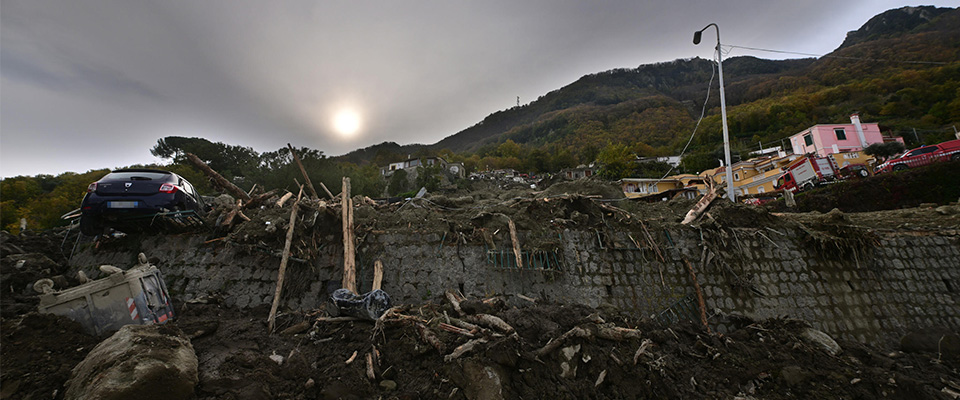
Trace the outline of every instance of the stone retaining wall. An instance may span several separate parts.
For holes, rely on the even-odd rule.
[[[698,317],[699,312],[690,268],[694,269],[712,325],[721,332],[729,328],[726,315],[741,314],[755,318],[790,317],[807,320],[817,329],[847,339],[891,343],[909,330],[936,326],[960,331],[960,239],[956,235],[885,233],[827,241],[802,229],[738,228],[708,231],[675,225],[668,230],[648,230],[653,246],[644,239],[645,232],[566,231],[559,233],[560,247],[533,254],[533,261],[524,261],[524,268],[516,268],[508,237],[503,232],[490,244],[467,243],[435,233],[369,233],[358,247],[360,291],[370,290],[373,260],[381,259],[385,267],[383,287],[398,304],[440,300],[446,289],[457,289],[469,297],[518,294],[544,300],[600,307],[614,307],[667,322]],[[220,295],[227,307],[248,308],[271,304],[280,257],[218,242],[204,243],[202,236],[153,236],[126,250],[89,249],[74,257],[72,265],[91,269],[101,264],[131,265],[138,250],[157,261],[174,296],[185,301],[199,296]],[[313,262],[290,262],[281,304],[290,309],[309,310],[319,308],[332,290],[340,287],[342,254],[339,238],[329,236]]]

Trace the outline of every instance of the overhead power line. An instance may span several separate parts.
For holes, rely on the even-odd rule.
[[[758,48],[745,46],[731,45],[721,45],[732,49],[737,48],[742,49],[775,53],[807,56],[821,58],[830,58],[850,60],[855,60],[879,62],[887,62],[911,64],[948,65],[952,63],[944,62],[906,60],[883,59],[856,57],[838,56],[807,53],[789,51]]]

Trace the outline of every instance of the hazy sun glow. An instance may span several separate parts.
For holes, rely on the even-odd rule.
[[[361,122],[360,116],[356,111],[345,109],[336,113],[333,123],[335,131],[344,137],[351,137],[359,130]]]

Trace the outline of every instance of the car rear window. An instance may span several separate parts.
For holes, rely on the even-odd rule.
[[[170,174],[169,173],[151,172],[141,172],[132,171],[128,172],[114,172],[105,176],[102,180],[164,180],[168,178]]]

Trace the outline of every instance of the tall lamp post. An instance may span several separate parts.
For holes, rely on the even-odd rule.
[[[729,137],[727,124],[727,120],[725,104],[725,98],[722,67],[722,54],[720,44],[719,28],[714,22],[694,33],[693,43],[696,45],[700,43],[703,31],[712,26],[717,30],[717,45],[716,50],[717,52],[719,77],[722,125],[724,146],[725,164],[725,177],[727,184],[727,196],[731,201],[735,201],[735,195],[733,183],[733,178]]]

